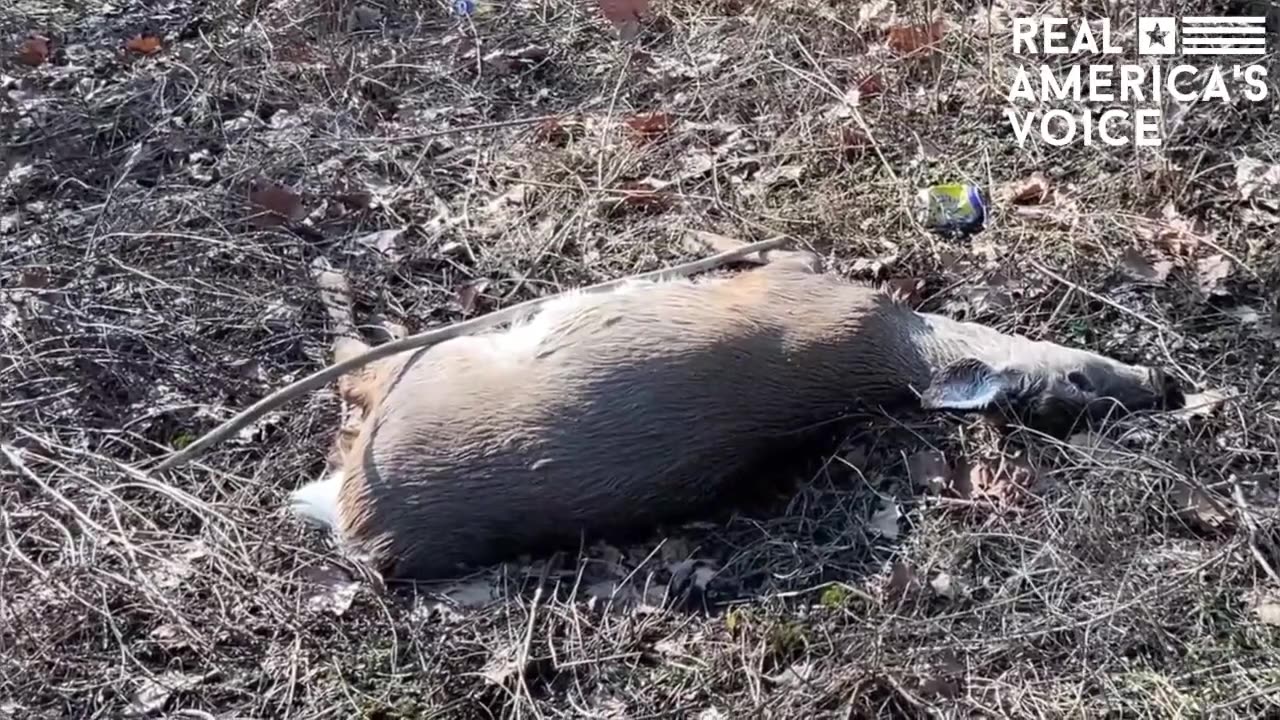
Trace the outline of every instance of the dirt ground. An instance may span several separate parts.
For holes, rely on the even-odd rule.
[[[444,2],[18,2],[0,15],[0,501],[0,717],[365,718],[1114,717],[1255,717],[1280,711],[1279,385],[1276,376],[1280,159],[1275,102],[1169,104],[1162,148],[1017,145],[1003,113],[1012,70],[1008,21],[1037,9],[1017,2],[917,5],[825,0],[658,0],[628,43],[594,6],[560,0],[499,2],[461,19]],[[830,272],[889,285],[918,307],[1165,368],[1200,394],[1190,410],[1137,416],[1061,443],[975,418],[861,417],[825,452],[778,473],[772,497],[635,543],[510,563],[446,585],[379,591],[283,509],[288,492],[319,473],[340,412],[332,387],[286,406],[174,474],[154,478],[146,468],[273,390],[328,363],[332,331],[312,275],[326,266],[348,276],[367,337],[439,326],[547,294],[704,255],[691,230],[753,240],[784,234],[824,255]],[[992,199],[987,230],[966,240],[925,233],[912,218],[914,192],[939,181],[979,183]],[[1048,15],[1106,15],[1102,2],[1039,6]]]

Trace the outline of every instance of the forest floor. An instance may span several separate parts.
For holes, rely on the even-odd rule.
[[[1280,384],[1276,378],[1280,147],[1273,80],[1270,101],[1164,102],[1160,147],[1019,144],[1005,115],[1014,70],[1042,59],[1010,54],[1010,20],[1037,10],[1016,0],[919,6],[806,0],[659,0],[628,41],[591,4],[518,0],[461,19],[444,3],[19,1],[0,20],[0,395],[0,717],[366,718],[1125,717],[1255,717],[1280,711]],[[325,266],[349,277],[360,323],[415,332],[559,291],[709,254],[689,238],[699,230],[750,241],[783,234],[823,255],[829,272],[889,285],[918,307],[1167,369],[1207,401],[1184,411],[1139,415],[1064,443],[994,427],[982,418],[866,417],[821,457],[800,459],[771,502],[657,532],[647,541],[508,563],[452,584],[378,592],[285,510],[286,494],[321,471],[339,413],[332,387],[279,410],[162,481],[145,468],[270,392],[328,363],[332,332],[312,276]],[[915,191],[943,181],[977,183],[991,198],[987,229],[963,241],[925,233],[913,217]],[[1094,14],[1098,2],[1039,7],[1046,15]],[[1133,16],[1116,19],[1116,43],[1134,45]]]

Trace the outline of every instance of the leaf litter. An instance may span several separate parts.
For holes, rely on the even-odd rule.
[[[48,60],[50,53],[50,44],[48,39],[42,36],[31,36],[24,40],[18,48],[15,54],[16,59],[23,64],[34,67],[43,64]]]
[[[158,676],[139,678],[136,682],[137,688],[125,713],[125,717],[143,717],[153,715],[163,710],[171,698],[176,694],[192,691],[208,681],[216,678],[218,673],[191,674],[178,671],[168,671]]]
[[[559,190],[540,191],[537,204],[525,201],[505,203],[491,211],[484,206],[489,197],[511,181],[491,177],[530,177],[543,187],[577,186],[582,180],[593,186],[601,159],[594,142],[572,142],[560,134],[556,146],[534,148],[545,155],[549,170],[532,166],[525,157],[515,161],[505,155],[511,147],[530,148],[528,126],[453,134],[453,152],[476,152],[474,164],[434,160],[442,144],[380,143],[375,147],[368,139],[451,130],[465,125],[521,119],[521,112],[543,114],[546,99],[536,91],[549,91],[556,100],[555,112],[571,109],[580,100],[551,79],[533,87],[517,70],[527,62],[502,51],[491,57],[476,82],[436,74],[431,39],[398,36],[380,41],[371,66],[363,59],[361,50],[350,57],[350,68],[359,76],[395,88],[394,74],[379,74],[378,66],[393,66],[407,75],[413,94],[438,113],[428,118],[420,107],[399,117],[372,121],[355,131],[340,126],[359,109],[359,97],[347,108],[342,102],[324,100],[332,116],[289,123],[260,118],[258,101],[302,105],[315,100],[307,95],[308,82],[274,85],[279,66],[260,62],[264,75],[202,73],[203,65],[190,64],[199,74],[193,80],[162,62],[134,63],[126,90],[116,66],[93,80],[106,86],[95,90],[97,98],[145,98],[147,102],[104,101],[88,119],[117,118],[112,131],[127,146],[139,138],[134,128],[166,128],[174,116],[189,124],[182,130],[196,140],[215,139],[201,155],[185,152],[174,153],[177,183],[163,181],[141,193],[129,183],[122,185],[112,214],[119,226],[107,229],[99,238],[101,249],[75,247],[85,262],[39,253],[34,258],[53,268],[62,266],[83,277],[101,276],[97,263],[110,256],[159,280],[153,283],[126,276],[112,279],[109,299],[85,294],[93,305],[150,308],[169,328],[180,328],[184,342],[170,345],[170,330],[139,324],[137,337],[146,339],[138,348],[118,344],[113,335],[109,346],[93,347],[93,338],[120,320],[90,314],[57,328],[61,334],[35,338],[47,342],[54,337],[78,338],[111,359],[110,373],[91,375],[94,369],[62,367],[56,357],[42,359],[61,377],[85,378],[84,385],[98,384],[96,395],[78,398],[74,412],[48,408],[58,400],[42,402],[39,414],[27,410],[29,399],[10,394],[0,399],[22,426],[58,434],[67,442],[110,449],[94,430],[75,433],[62,429],[99,426],[85,421],[79,414],[101,405],[110,408],[115,376],[127,379],[144,357],[153,379],[155,374],[195,373],[202,381],[164,403],[166,407],[200,406],[207,413],[166,410],[180,424],[207,423],[224,418],[227,411],[247,401],[244,395],[222,387],[240,376],[240,366],[228,363],[218,347],[213,353],[201,335],[209,333],[219,344],[265,349],[264,339],[245,332],[269,314],[277,338],[323,337],[324,328],[303,324],[301,312],[263,313],[263,307],[303,308],[310,297],[303,288],[284,287],[298,247],[258,243],[251,234],[228,233],[226,228],[240,226],[226,214],[218,214],[215,193],[228,191],[226,179],[209,168],[252,167],[245,157],[271,163],[296,189],[327,187],[326,180],[337,173],[349,173],[354,193],[364,193],[347,208],[360,217],[339,217],[327,239],[344,252],[368,235],[360,227],[425,227],[434,216],[442,221],[431,229],[428,244],[440,266],[415,266],[411,291],[383,281],[386,263],[361,280],[371,283],[372,295],[385,295],[388,306],[376,309],[395,317],[406,317],[405,308],[447,308],[446,314],[460,309],[449,305],[456,277],[507,277],[507,259],[522,263],[536,256],[524,248],[497,244],[509,242],[510,229],[538,223],[538,212],[558,213],[576,225],[569,234],[575,240],[538,259],[528,287],[555,288],[589,279],[587,274],[612,275],[650,268],[668,257],[670,248],[662,231],[678,223],[726,223],[723,232],[734,235],[740,219],[718,211],[729,207],[754,229],[802,217],[803,221],[792,226],[804,240],[833,241],[819,249],[843,269],[867,249],[862,245],[842,241],[852,229],[901,245],[893,262],[861,270],[882,278],[891,263],[894,276],[917,287],[915,280],[925,278],[928,264],[942,249],[924,247],[888,221],[895,211],[892,202],[884,202],[869,168],[880,168],[880,160],[867,153],[865,157],[854,151],[870,147],[870,138],[854,135],[847,116],[843,125],[822,128],[812,141],[812,156],[780,153],[778,136],[771,134],[781,120],[804,142],[810,124],[817,125],[831,105],[829,96],[810,105],[781,77],[755,72],[749,63],[760,55],[744,55],[735,42],[741,40],[743,24],[772,20],[767,9],[737,9],[725,3],[724,16],[715,19],[735,31],[716,38],[696,15],[674,14],[675,28],[662,30],[685,49],[683,24],[720,42],[715,50],[727,58],[716,63],[704,63],[698,57],[668,63],[693,68],[697,76],[697,103],[676,96],[656,84],[664,79],[637,73],[618,84],[617,98],[630,107],[652,108],[679,119],[679,133],[654,133],[663,142],[628,145],[637,163],[617,179],[604,181],[616,190],[627,178],[655,178],[658,184],[636,189],[693,193],[682,184],[708,179],[697,190],[700,195],[716,195],[714,206],[690,196],[672,204],[667,217],[625,212],[607,218],[577,218]],[[758,662],[764,659],[734,651],[738,642],[747,649],[760,639],[751,635],[752,623],[743,622],[729,644],[716,642],[722,627],[667,609],[646,618],[588,622],[583,609],[590,600],[580,596],[576,605],[559,596],[530,611],[525,597],[495,597],[465,611],[465,617],[445,629],[438,624],[406,622],[393,602],[375,611],[391,616],[387,627],[399,647],[409,647],[408,660],[392,654],[380,662],[389,672],[359,674],[386,633],[365,633],[362,623],[375,603],[344,603],[342,635],[350,651],[336,652],[328,636],[301,636],[286,665],[294,670],[325,667],[327,672],[281,679],[256,665],[262,653],[253,638],[229,647],[209,650],[216,660],[248,674],[247,681],[262,691],[250,700],[227,699],[224,706],[208,709],[226,715],[306,711],[315,707],[337,707],[346,701],[344,682],[332,683],[333,678],[365,677],[362,699],[399,692],[385,680],[410,672],[431,693],[424,693],[421,707],[407,712],[435,712],[442,703],[452,702],[455,712],[510,712],[510,705],[519,702],[530,715],[563,713],[570,702],[574,707],[599,707],[598,695],[623,699],[620,717],[643,710],[634,697],[663,706],[724,708],[726,718],[758,710],[759,696],[752,696],[766,672],[771,677],[797,665],[812,693],[778,693],[770,698],[779,714],[813,714],[815,698],[825,697],[830,688],[845,689],[831,673],[835,656],[825,654],[820,643],[806,647],[804,658],[785,658],[775,667]],[[973,607],[949,606],[941,616],[928,607],[912,607],[908,622],[897,617],[898,609],[880,612],[873,607],[864,624],[822,628],[841,648],[869,642],[903,658],[902,667],[933,667],[925,647],[952,644],[972,655],[974,680],[965,701],[1003,708],[1003,699],[981,694],[981,685],[993,682],[983,667],[1012,668],[994,682],[1017,690],[1020,705],[1045,714],[1098,711],[1100,704],[1078,688],[1095,682],[1114,682],[1120,675],[1111,649],[1124,647],[1129,638],[1143,636],[1151,618],[1164,618],[1171,607],[1203,612],[1202,597],[1218,597],[1222,592],[1239,592],[1241,570],[1231,560],[1217,565],[1209,587],[1199,573],[1173,573],[1179,581],[1171,582],[1165,576],[1145,576],[1124,558],[1108,556],[1110,547],[1137,553],[1171,540],[1140,525],[1137,533],[1129,522],[1146,479],[1123,470],[1084,469],[1100,476],[1081,483],[1079,493],[1055,499],[1051,517],[1069,519],[1071,522],[1046,522],[1046,516],[1012,517],[981,513],[975,522],[984,523],[981,532],[971,533],[975,513],[949,511],[917,520],[913,514],[910,541],[894,548],[896,561],[889,579],[936,597],[946,576],[960,598],[975,584],[979,593],[997,587],[1005,573],[1016,572],[1030,555],[1065,553],[1073,558],[1072,578],[1042,577],[1044,596],[1055,599],[1052,619],[1038,611],[1003,612],[998,603],[975,603]],[[813,540],[832,528],[847,530],[846,495],[826,492],[820,486],[801,489],[799,499],[778,515],[748,523],[738,519],[698,530],[729,561],[723,569],[671,560],[695,582],[725,593],[728,597],[712,597],[706,607],[714,613],[725,605],[789,619],[796,614],[773,600],[786,593],[815,583],[815,576],[849,572],[856,575],[884,567],[885,561],[836,531],[839,542]],[[1054,166],[1043,171],[1064,187],[1042,191],[1015,204],[1014,214],[1038,233],[1030,246],[1020,246],[1007,237],[987,245],[960,248],[965,264],[959,272],[942,264],[942,278],[928,275],[929,287],[947,288],[961,274],[977,283],[996,299],[971,310],[996,315],[1007,329],[1037,328],[1041,320],[1060,325],[1048,330],[1056,333],[1078,308],[1076,295],[1056,312],[1043,288],[1030,289],[992,277],[993,263],[1020,261],[1020,254],[1041,252],[1058,259],[1064,239],[1055,232],[1077,220],[1080,213],[1096,218],[1140,212],[1127,201],[1112,202],[1108,194],[1125,184],[1103,173],[1089,183],[1087,192],[1069,185],[1069,178],[1093,177],[1092,168],[1076,166],[1070,149],[1054,155]],[[903,73],[909,63],[913,72],[927,70],[915,57],[926,57],[944,68],[944,79],[953,67],[952,49],[960,58],[967,49],[949,37],[948,54],[933,47],[875,66],[882,88],[891,88],[894,95],[884,103],[866,105],[873,94],[863,85],[863,57],[856,51],[847,59],[854,67],[840,68],[832,65],[822,67],[837,83],[837,93],[856,88],[858,109],[868,119],[884,157],[893,168],[905,167],[914,157],[915,139],[903,127],[933,139],[929,163],[974,156],[987,148],[970,142],[963,117],[982,117],[981,92],[949,93],[942,82],[941,102],[954,102],[960,96],[955,115],[919,112],[914,104],[933,94],[934,81]],[[266,567],[246,574],[228,567],[213,583],[202,559],[175,588],[201,600],[165,609],[198,626],[201,623],[245,628],[256,634],[255,623],[294,628],[295,596],[281,593]],[[275,497],[258,489],[314,459],[321,443],[318,434],[263,432],[254,443],[209,463],[225,464],[227,476],[194,469],[194,481],[205,487],[221,487],[222,478],[264,472],[264,482],[236,489],[236,502],[227,504],[227,512],[246,527],[255,527],[279,547],[293,547],[291,538],[261,527],[260,510]],[[485,694],[483,685],[465,673],[474,668],[465,658],[482,658],[515,636],[511,660],[521,658],[528,628],[528,658],[554,657],[562,680],[554,693],[541,692],[530,665],[516,668],[525,671],[529,694],[517,685],[509,697],[521,700],[474,699]],[[1151,263],[1178,262],[1174,269],[1188,274],[1190,289],[1199,288],[1198,262],[1219,252],[1205,243],[1172,253],[1165,245],[1190,244],[1182,235],[1204,237],[1199,229],[1180,230],[1157,214],[1150,239],[1135,233],[1106,248],[1114,259],[1131,240]],[[591,98],[609,98],[618,74],[606,72],[611,82],[598,82],[592,75],[607,53],[617,53],[615,45],[576,35],[571,44],[523,28],[502,47],[520,48],[533,44],[552,49],[551,62],[568,53],[582,53],[586,61],[573,68]],[[1267,662],[1269,651],[1209,642],[1195,628],[1176,628],[1206,654],[1196,659],[1167,654],[1157,659],[1168,678],[1199,677],[1196,673],[1217,660],[1240,664]],[[52,220],[63,210],[59,204],[76,195],[76,183],[65,183],[56,196],[21,199],[23,205],[5,213],[22,212],[22,233],[67,238],[67,229]],[[24,176],[22,187],[35,187],[60,173],[98,191],[110,187],[119,165],[104,161],[99,168],[64,161],[42,165],[57,171]],[[1081,647],[1081,663],[1056,664],[1041,642],[1046,621],[1055,627],[1082,628],[1099,640]],[[768,203],[734,205],[758,167],[803,166],[803,172],[795,182],[785,179],[774,186],[784,190],[767,196]],[[1275,194],[1266,167],[1246,174],[1240,195],[1231,197],[1255,222],[1267,222],[1268,196]],[[185,244],[183,256],[167,255],[165,242],[147,242],[147,254],[136,253],[116,235],[182,228],[185,233],[206,234],[202,244]],[[653,637],[668,637],[673,629],[708,629],[703,642],[699,634],[684,649],[695,658],[685,659],[643,657]],[[252,374],[274,380],[298,372],[300,355],[291,349],[252,351],[261,358]],[[153,298],[176,290],[186,295],[209,290],[237,301],[227,303],[210,302],[207,313],[189,304],[174,313]],[[1196,423],[1199,432],[1209,433],[1214,426],[1238,424],[1237,414],[1244,414],[1259,424],[1254,436],[1265,435],[1270,427],[1264,408],[1251,397],[1241,398],[1245,413],[1218,413],[1214,423]],[[1193,377],[1198,372],[1237,372],[1204,359],[1224,349],[1206,341],[1203,353],[1187,347],[1172,348],[1175,359],[1188,364]],[[737,73],[745,70],[754,84],[750,114],[719,110],[731,97]],[[844,22],[855,22],[866,11],[868,24],[877,24],[882,38],[898,20],[874,17],[892,6],[837,9],[833,17]],[[305,135],[312,123],[332,134],[332,147],[355,148],[341,151],[343,164],[327,167],[319,176],[306,174],[307,167],[319,168],[332,148]],[[86,646],[76,637],[108,637],[91,619],[83,627],[50,619],[49,627],[69,628],[64,636],[73,645],[64,658]],[[79,565],[59,556],[57,532],[45,536],[40,526],[24,528],[63,565]],[[1247,674],[1221,674],[1214,681],[1227,694],[1255,683],[1259,678]],[[111,607],[151,613],[128,589],[102,600]],[[1251,454],[1267,444],[1247,441],[1234,443],[1230,463],[1247,465],[1255,461]],[[476,43],[487,53],[508,39],[475,22]],[[287,50],[278,31],[264,31],[250,40],[283,56]],[[1114,332],[1105,328],[1108,338],[1127,342],[1135,353],[1157,350],[1136,335],[1126,341],[1122,321]],[[1264,313],[1267,302],[1232,284],[1232,276],[1217,285],[1241,294],[1239,299]],[[1088,291],[1105,281],[1088,273],[1083,264],[1066,275]],[[1226,224],[1211,238],[1240,257],[1234,230]],[[58,699],[77,709],[82,703],[96,703],[101,712],[119,712],[96,698],[66,694]],[[72,140],[83,132],[74,122],[80,108],[61,114],[61,129],[74,131],[55,136]],[[1116,596],[1105,623],[1097,623],[1095,595]],[[44,375],[4,375],[8,389],[43,382]],[[593,133],[603,132],[587,122],[580,126],[563,119],[561,128],[594,140]],[[1176,691],[1212,705],[1203,690],[1175,679]],[[1181,322],[1180,308],[1153,300],[1152,318],[1169,308],[1170,324]],[[865,711],[855,693],[840,710],[848,715],[875,714]],[[1129,587],[1142,586],[1154,590],[1142,603],[1129,603]],[[387,168],[414,169],[417,175],[401,180],[381,177]],[[284,222],[296,215],[291,201],[268,211]],[[208,261],[232,246],[244,252],[221,265]],[[1196,443],[1209,468],[1220,458],[1212,455],[1214,443]],[[52,572],[51,586],[70,593],[75,583]],[[197,106],[210,98],[217,100],[213,119],[204,119]],[[101,676],[100,667],[86,661],[77,668],[83,678]],[[969,447],[962,452],[936,437],[930,444],[946,448],[948,457],[973,453]],[[180,215],[174,209],[204,206],[211,217]],[[119,61],[119,31],[108,38],[107,53]],[[1080,233],[1072,238],[1095,244],[1089,223],[1078,224]],[[79,597],[95,597],[97,578],[79,586]],[[74,501],[83,497],[76,479],[62,481]],[[25,78],[55,72],[53,67],[18,70]],[[888,47],[873,46],[866,60],[879,63]],[[425,648],[432,662],[418,666],[414,648]],[[363,188],[393,188],[376,202]],[[281,691],[305,679],[306,696]],[[172,87],[191,88],[194,102],[169,92]],[[376,240],[368,253],[354,253],[356,265],[378,252]],[[1135,694],[1135,704],[1150,703],[1138,686],[1126,686]],[[61,311],[76,309],[77,292],[70,292]],[[196,156],[201,172],[193,174],[182,166]],[[869,477],[889,471],[876,467],[875,459],[865,469]],[[874,112],[909,112],[909,116],[876,118]],[[306,252],[331,252],[325,244],[308,245]],[[311,416],[300,412],[283,424],[304,422]],[[466,97],[449,96],[455,85],[466,87]],[[276,461],[263,466],[253,465],[262,453]],[[835,48],[819,47],[821,65]],[[219,365],[199,364],[202,356],[216,357]],[[664,42],[643,51],[661,56]],[[621,134],[643,140],[643,135],[624,127]],[[991,14],[1014,15],[998,3]],[[865,447],[882,447],[880,438],[865,440]],[[1242,714],[1257,710],[1257,702],[1243,704]],[[40,657],[32,657],[32,668],[49,665]],[[1013,172],[1012,177],[1027,177],[1034,168]],[[583,273],[584,258],[591,257],[591,273]],[[386,714],[371,701],[366,712]],[[216,33],[207,41],[222,53]],[[388,30],[396,26],[390,9],[386,18]],[[1269,157],[1259,148],[1248,151],[1257,158]],[[240,98],[255,98],[254,106],[247,109]],[[28,199],[43,202],[45,207],[27,207]],[[798,16],[808,11],[798,6],[787,11]],[[117,510],[106,503],[88,510]],[[1010,659],[1033,657],[1034,662],[1007,662]],[[302,196],[291,189],[306,216]],[[1222,547],[1205,542],[1206,551],[1217,551]],[[902,540],[909,528],[904,523],[897,538]],[[1201,182],[1190,183],[1192,191],[1203,190]],[[932,432],[922,426],[913,426],[911,432]],[[893,680],[909,690],[912,684],[901,679]],[[480,587],[475,594],[482,599],[489,591]],[[1077,600],[1082,588],[1096,589]],[[848,102],[839,101],[839,108],[849,113]],[[841,161],[828,164],[824,152]],[[942,700],[936,701],[944,713],[950,709]],[[174,51],[190,49],[174,41]],[[894,455],[877,450],[866,456]],[[879,507],[880,520],[891,514]],[[209,693],[210,699],[234,694]],[[1111,578],[1124,576],[1125,583],[1114,583]],[[643,581],[634,592],[643,597]],[[869,695],[882,699],[879,687]],[[127,703],[130,692],[117,693]],[[47,610],[57,612],[56,603],[49,603]],[[911,703],[902,697],[887,702]],[[85,657],[102,654],[97,647]],[[168,642],[160,632],[155,642]],[[164,37],[175,37],[166,27]],[[802,618],[797,623],[811,631]],[[474,105],[476,110],[466,110],[465,105]]]
[[[302,599],[306,608],[313,612],[330,614],[337,617],[342,617],[350,610],[363,585],[360,581],[354,578],[346,571],[334,565],[323,564],[305,568],[301,574],[304,587]]]
[[[1246,155],[1235,161],[1235,184],[1241,200],[1256,200],[1269,206],[1274,210],[1280,208],[1280,164],[1269,164]]]

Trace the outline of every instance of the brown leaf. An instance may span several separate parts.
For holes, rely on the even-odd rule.
[[[896,539],[899,534],[898,520],[902,515],[901,510],[893,499],[885,499],[878,510],[873,514],[868,523],[868,527],[873,530],[880,536],[890,540]]]
[[[940,494],[949,484],[951,477],[951,469],[942,453],[932,450],[925,450],[916,453],[909,457],[907,461],[908,474],[913,486],[925,490],[931,494]]]
[[[398,238],[405,232],[405,228],[383,230],[368,234],[356,239],[357,242],[382,254],[392,260],[397,260],[399,256],[397,245]]]
[[[484,279],[480,279],[467,282],[460,286],[455,293],[456,300],[464,314],[469,314],[473,311],[480,296],[488,286],[488,280]]]
[[[1177,257],[1192,257],[1205,239],[1212,239],[1212,235],[1199,223],[1189,220],[1180,214],[1173,203],[1169,201],[1161,210],[1159,216],[1140,219],[1136,227],[1136,234],[1151,245]]]
[[[906,597],[911,592],[923,587],[923,583],[913,569],[903,561],[897,559],[893,564],[889,580],[886,586],[887,597],[892,600],[900,600]]]
[[[1178,517],[1185,523],[1194,529],[1207,532],[1212,532],[1230,527],[1233,519],[1226,511],[1227,506],[1224,500],[1216,499],[1197,485],[1180,480],[1175,482],[1170,495],[1170,501]]]
[[[1142,252],[1135,248],[1131,247],[1125,249],[1121,262],[1121,268],[1130,277],[1143,282],[1162,283],[1167,279],[1173,268],[1173,262],[1167,259],[1153,260],[1148,259]]]
[[[1258,199],[1267,202],[1275,202],[1280,201],[1280,164],[1271,165],[1245,155],[1235,163],[1235,182],[1242,200]]]
[[[1079,203],[1056,188],[1050,188],[1045,202],[1038,204],[1012,204],[1012,211],[1019,217],[1042,220],[1066,228],[1073,227],[1080,222],[1081,208]]]
[[[1235,394],[1222,390],[1209,389],[1203,392],[1186,394],[1184,398],[1184,407],[1176,412],[1177,416],[1186,419],[1194,417],[1209,417],[1229,399]]]
[[[915,305],[920,301],[925,283],[922,278],[893,278],[885,281],[885,287],[889,295],[899,302],[909,305]]]
[[[288,188],[268,181],[258,181],[249,191],[249,203],[254,211],[253,224],[261,228],[276,227],[301,220],[306,214],[301,198]]]
[[[937,20],[926,25],[911,25],[893,26],[888,29],[887,44],[890,49],[902,54],[910,54],[922,50],[933,51],[946,34],[946,26],[944,21]]]
[[[966,461],[962,460],[953,478],[953,490],[962,498],[989,501],[1001,509],[1007,508],[1027,488],[1031,486],[1035,478],[1035,471],[1024,458],[1002,457],[998,463],[984,458]]]
[[[1266,625],[1280,626],[1280,595],[1273,589],[1257,588],[1246,593],[1244,598],[1245,602],[1258,621]]]
[[[32,35],[25,40],[19,47],[16,54],[16,58],[19,62],[31,66],[37,66],[46,62],[50,54],[50,45],[47,38]]]
[[[168,650],[188,649],[195,647],[180,625],[170,623],[157,626],[148,633],[148,637],[159,646]]]
[[[890,0],[874,0],[861,4],[858,9],[858,18],[855,25],[858,29],[873,28],[883,28],[889,25],[893,17],[894,4]]]
[[[316,612],[326,612],[340,617],[348,611],[361,588],[361,583],[344,570],[333,565],[308,566],[300,573],[304,580],[303,602],[309,610]]]
[[[596,0],[602,15],[612,23],[621,31],[634,33],[648,6],[650,0]]]
[[[562,146],[568,143],[571,138],[571,134],[557,118],[549,118],[535,126],[534,132],[534,138],[538,141],[558,146]]]
[[[863,156],[867,150],[874,146],[865,133],[859,127],[847,126],[840,129],[839,140],[841,151],[847,161],[853,161]]]
[[[1005,184],[997,193],[998,197],[1006,203],[1018,205],[1041,205],[1051,200],[1051,183],[1043,173],[1037,171],[1023,179]]]
[[[882,94],[884,90],[882,81],[879,75],[875,74],[868,74],[860,79],[857,85],[859,98],[871,99]]]
[[[1219,253],[1198,260],[1196,264],[1196,270],[1198,285],[1201,292],[1208,296],[1220,295],[1228,295],[1229,291],[1224,286],[1225,281],[1232,274],[1233,264],[1229,259]]]
[[[164,708],[173,694],[188,692],[198,687],[206,681],[216,677],[216,672],[202,675],[193,675],[171,670],[154,677],[142,677],[137,680],[137,688],[131,697],[130,703],[122,713],[127,717],[142,717],[156,714]]]
[[[655,112],[647,114],[636,115],[625,120],[625,124],[635,137],[642,140],[651,140],[669,132],[673,124],[672,118],[666,112]]]
[[[162,42],[160,38],[154,35],[146,34],[140,34],[125,41],[125,49],[143,55],[151,55],[159,51],[162,47]]]

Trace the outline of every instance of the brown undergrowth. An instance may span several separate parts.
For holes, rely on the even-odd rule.
[[[1280,705],[1280,558],[1277,552],[1276,232],[1280,153],[1272,104],[1180,107],[1163,149],[1017,147],[1003,115],[1009,69],[1007,19],[1031,6],[850,4],[816,1],[675,0],[655,3],[632,45],[579,3],[514,1],[461,21],[442,4],[124,3],[86,7],[22,1],[0,23],[9,47],[0,76],[0,244],[0,717],[693,717],[1255,717]],[[622,547],[600,544],[557,558],[508,564],[446,587],[376,590],[281,509],[287,492],[319,471],[339,416],[332,388],[281,410],[162,482],[136,469],[329,359],[330,331],[312,273],[334,267],[351,279],[360,323],[417,330],[705,253],[687,242],[688,229],[754,239],[784,233],[825,256],[831,272],[894,285],[922,307],[1169,368],[1188,384],[1220,394],[1201,410],[1137,418],[1063,444],[967,419],[867,417],[828,451],[762,480],[781,489],[761,503]],[[980,183],[993,194],[989,229],[965,242],[924,234],[910,215],[914,190],[944,180]],[[1101,13],[1088,2],[1040,9],[1049,14]]]

